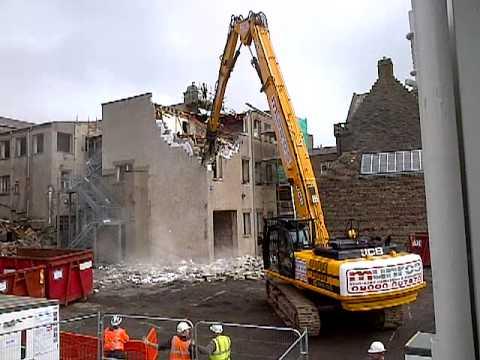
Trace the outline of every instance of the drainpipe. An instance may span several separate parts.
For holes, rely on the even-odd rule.
[[[30,144],[31,140],[31,133],[32,127],[29,127],[27,134],[26,143],[27,166],[26,187],[26,197],[25,195],[26,201],[25,207],[26,209],[26,215],[28,219],[30,211],[30,208],[29,210],[30,205],[31,187],[30,168],[31,154],[31,148]]]
[[[10,150],[9,148],[10,154],[10,160],[9,158],[10,164],[10,170],[9,175],[10,173],[10,179],[13,179],[14,175],[14,157],[16,156],[14,139],[13,136],[13,131],[11,131],[10,134]],[[9,191],[9,199],[10,205],[9,220],[12,221],[13,219],[13,196],[12,191]],[[12,143],[13,145],[14,152],[11,151],[12,147]]]
[[[52,185],[49,185],[47,189],[48,203],[48,225],[52,225],[52,221],[53,203],[53,198],[54,190]]]
[[[251,166],[253,170],[252,175],[251,210],[253,219],[253,224],[254,228],[252,232],[253,236],[254,245],[254,249],[255,257],[257,254],[257,246],[258,236],[257,232],[258,226],[257,221],[257,217],[255,205],[256,180],[255,166],[256,164],[255,157],[254,144],[253,123],[254,121],[252,116],[252,111],[249,111],[248,114],[250,126],[250,137],[251,157],[252,161],[251,162]]]

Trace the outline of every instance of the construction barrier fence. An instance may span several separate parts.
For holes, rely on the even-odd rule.
[[[20,330],[0,333],[0,360],[106,360],[113,360],[118,358],[104,351],[103,341],[105,330],[110,326],[110,321],[114,315],[120,315],[123,319],[121,326],[128,331],[130,339],[125,345],[123,357],[128,360],[158,360],[169,359],[170,340],[176,333],[177,324],[181,321],[187,322],[192,328],[193,344],[207,346],[214,336],[209,327],[218,322],[200,321],[195,324],[186,319],[137,315],[93,313],[74,317]],[[236,360],[265,359],[277,359],[282,360],[307,359],[308,349],[308,338],[306,332],[302,333],[295,329],[280,327],[227,323],[221,323],[225,334],[231,338],[231,358]],[[192,346],[192,359],[207,359],[208,355],[202,353],[197,346]]]
[[[308,335],[306,329],[297,340],[293,343],[290,346],[284,354],[277,359],[279,360],[295,360],[308,359]]]
[[[196,359],[208,359],[208,354],[202,354],[201,347],[206,347],[215,336],[210,330],[210,326],[216,324],[221,324],[223,328],[223,335],[229,336],[231,340],[231,357],[236,360],[277,359],[307,359],[308,338],[306,332],[302,333],[295,329],[282,327],[251,325],[247,324],[224,323],[205,321],[200,321],[195,324],[194,333],[195,344],[200,345],[195,347]]]
[[[60,321],[60,360],[96,360],[101,358],[101,338],[102,330],[100,326],[102,317],[101,313],[95,313],[66,319]]]

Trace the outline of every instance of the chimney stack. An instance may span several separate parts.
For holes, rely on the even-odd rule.
[[[394,77],[393,72],[393,64],[390,58],[389,58],[384,57],[378,61],[378,77],[379,79],[392,78]]]

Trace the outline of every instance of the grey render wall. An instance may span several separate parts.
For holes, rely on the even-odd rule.
[[[133,213],[143,222],[147,216],[147,233],[127,231],[133,238],[126,238],[127,246],[135,249],[144,248],[143,252],[128,255],[132,258],[144,255],[146,248],[150,257],[165,259],[171,257],[187,258],[192,257],[209,257],[207,222],[207,186],[206,169],[201,166],[196,158],[190,157],[180,148],[172,148],[160,137],[160,132],[155,123],[155,112],[150,93],[139,96],[110,103],[103,104],[103,126],[102,163],[104,176],[115,171],[115,166],[127,162],[133,163],[133,172],[144,172],[148,174],[147,186],[148,198],[139,202],[145,202],[145,208],[136,208]],[[136,192],[131,190],[135,200],[137,200],[139,193],[138,188]],[[137,241],[137,245],[127,245]]]

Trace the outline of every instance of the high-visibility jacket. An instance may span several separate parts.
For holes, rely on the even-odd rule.
[[[111,329],[113,328],[107,328],[104,333],[104,351],[124,351],[124,344],[129,341],[129,337],[125,329],[121,328]]]
[[[215,344],[215,351],[209,356],[209,360],[229,360],[232,358],[230,357],[231,351],[231,341],[229,337],[224,335],[218,335],[217,337],[213,339],[213,340]]]
[[[171,344],[170,355],[169,360],[191,360],[190,351],[191,340],[183,340],[178,336],[174,335],[171,340]]]

